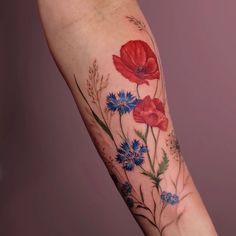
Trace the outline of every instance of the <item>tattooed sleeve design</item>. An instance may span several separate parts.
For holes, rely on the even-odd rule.
[[[189,176],[186,168],[174,130],[170,128],[170,122],[166,113],[166,97],[162,94],[164,89],[164,82],[162,68],[160,64],[160,59],[155,55],[159,55],[156,49],[153,40],[144,23],[133,17],[125,18],[136,27],[140,31],[146,33],[152,43],[153,50],[146,41],[138,40],[131,40],[122,45],[118,55],[112,55],[111,59],[116,70],[122,79],[128,80],[134,87],[133,93],[124,89],[117,92],[109,91],[109,74],[106,76],[100,75],[97,60],[95,60],[89,68],[86,94],[79,86],[75,74],[74,76],[77,87],[87,105],[88,112],[92,117],[90,125],[96,126],[101,128],[110,140],[116,151],[113,156],[107,156],[103,153],[105,163],[109,168],[111,176],[132,212],[136,217],[146,221],[162,235],[169,226],[177,222],[184,212],[176,211],[181,202],[190,194],[185,188],[188,183]],[[141,97],[140,92],[143,86],[149,86],[154,83],[156,87],[154,94]],[[137,186],[132,186],[130,179],[134,173],[144,177],[145,181],[145,187],[143,182]],[[127,117],[133,119],[134,126],[131,133],[124,129],[124,123]],[[175,212],[171,220],[163,217],[168,211]],[[119,125],[116,129],[112,128],[112,124],[113,118],[117,120]],[[165,142],[159,143],[161,133],[165,138]],[[172,165],[176,167],[171,173],[167,171]],[[157,96],[159,83],[162,85],[159,96]],[[99,152],[103,152],[105,148],[103,143],[103,147],[98,147]],[[102,95],[106,97],[106,101],[101,101]],[[152,199],[151,203],[147,203],[146,199]],[[151,149],[150,141],[153,144]],[[143,127],[138,129],[135,127]],[[96,142],[98,146],[100,142]]]

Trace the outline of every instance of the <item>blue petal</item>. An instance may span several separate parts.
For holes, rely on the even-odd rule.
[[[129,145],[126,141],[124,142],[120,145],[121,149],[126,150],[124,151],[129,151],[130,149]]]
[[[172,205],[174,205],[178,203],[179,203],[179,198],[175,193],[172,197],[171,202]]]
[[[117,99],[114,93],[110,93],[107,97],[107,101],[110,102],[116,103],[117,101]]]
[[[118,97],[119,97],[121,101],[126,101],[126,96],[124,91],[120,91],[119,93],[118,91]]]
[[[108,103],[107,104],[107,108],[112,111],[116,111],[118,107],[116,107],[118,106],[110,102]]]
[[[164,190],[161,194],[161,196],[160,196],[163,201],[165,201],[167,192],[165,191]]]
[[[129,106],[122,106],[121,108],[123,113],[131,112],[130,111]]]
[[[122,149],[118,149],[117,152],[122,155],[126,155],[127,153],[127,151]]]
[[[142,145],[139,150],[140,155],[142,155],[147,152],[147,147],[143,145]]]
[[[136,157],[134,158],[134,162],[136,165],[140,165],[143,164],[144,161],[142,157],[138,156],[140,157]]]
[[[128,206],[128,207],[132,208],[134,206],[134,202],[132,198],[128,197],[126,200],[126,202]]]
[[[117,154],[116,157],[117,162],[121,163],[125,160],[124,156],[123,156],[119,154]]]
[[[134,164],[130,162],[126,163],[125,163],[123,167],[125,167],[123,168],[129,171],[130,171],[134,169]]]
[[[127,195],[132,192],[132,185],[128,182],[127,181],[123,184],[122,189],[123,193],[126,195]]]
[[[169,191],[166,195],[166,202],[170,203],[172,198],[172,195]]]
[[[118,102],[116,97],[114,93],[110,93],[107,97],[107,107],[109,110],[116,111],[118,107]]]
[[[140,145],[138,140],[134,139],[136,140],[133,140],[132,145],[133,150],[136,151],[138,150],[139,146]]]
[[[128,101],[132,101],[134,97],[131,93],[132,92],[127,92],[126,95]]]
[[[129,107],[130,111],[133,110],[137,103],[133,102],[132,103],[130,102],[126,105]]]

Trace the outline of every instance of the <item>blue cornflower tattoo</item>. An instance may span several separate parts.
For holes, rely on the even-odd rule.
[[[132,191],[132,186],[129,182],[126,182],[122,185],[121,189],[122,193],[124,196],[128,196]]]
[[[133,188],[131,184],[127,181],[123,184],[122,184],[121,188],[121,192],[124,197],[125,200],[128,206],[128,207],[132,208],[134,205],[134,201],[132,197],[131,196],[132,190]]]
[[[147,147],[141,144],[140,143],[137,139],[133,140],[131,144],[130,144],[126,141],[122,142],[119,149],[118,147],[116,158],[117,162],[121,163],[122,164],[124,169],[128,171],[130,171],[134,169],[135,165],[139,166],[143,164],[144,160],[144,155],[147,151]]]
[[[180,200],[179,201],[179,196],[175,194],[173,194],[169,192],[164,191],[160,194],[162,195],[160,196],[163,202],[167,203],[165,204],[169,204],[173,205],[178,204]]]
[[[131,112],[137,104],[138,103],[138,99],[133,95],[129,92],[119,91],[117,94],[111,93],[107,96],[107,100],[106,105],[107,103],[107,108],[112,111],[119,111],[120,114],[123,114]]]

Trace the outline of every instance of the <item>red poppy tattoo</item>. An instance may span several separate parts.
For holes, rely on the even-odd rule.
[[[164,107],[162,102],[157,98],[151,99],[151,97],[147,95],[144,99],[140,100],[138,104],[136,106],[133,111],[133,115],[134,119],[137,123],[145,123],[150,126],[153,127],[157,127],[164,131],[166,131],[168,127],[168,118],[166,117]]]
[[[122,46],[120,50],[120,57],[113,54],[113,62],[116,68],[124,77],[130,81],[138,84],[139,85],[144,83],[149,85],[148,80],[160,79],[160,72],[159,67],[156,56],[150,47],[146,42],[139,40],[131,40]]]

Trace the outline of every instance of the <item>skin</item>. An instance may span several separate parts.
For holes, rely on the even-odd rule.
[[[145,235],[152,236],[164,235],[211,236],[217,235],[213,225],[190,175],[181,153],[176,156],[170,149],[168,145],[169,135],[174,130],[169,109],[159,53],[147,23],[136,1],[132,0],[124,0],[120,1],[110,0],[39,0],[38,5],[43,26],[49,47],[57,65],[69,87],[83,119],[97,149],[109,172],[116,175],[119,183],[117,187],[122,192],[121,185],[127,180],[132,187],[131,199],[143,202],[139,189],[141,184],[145,205],[152,213],[142,208],[130,207],[131,211]],[[154,134],[152,138],[150,126],[146,141],[149,151],[157,157],[153,169],[158,170],[163,157],[163,148],[168,156],[168,167],[161,176],[162,180],[160,185],[157,189],[149,178],[141,173],[141,166],[135,166],[134,171],[125,171],[115,159],[119,144],[122,140],[121,136],[119,116],[116,112],[112,118],[110,129],[115,142],[107,134],[96,121],[93,116],[90,108],[98,114],[102,120],[101,114],[88,94],[88,81],[89,67],[94,69],[93,64],[95,59],[100,75],[109,76],[107,85],[100,97],[100,107],[102,112],[106,106],[106,97],[111,91],[115,93],[123,89],[137,96],[135,83],[131,82],[120,74],[115,67],[112,60],[112,55],[119,55],[120,47],[130,40],[141,40],[146,42],[155,53],[159,64],[161,76],[159,80],[149,81],[150,85],[140,85],[138,89],[140,98],[153,95],[158,84],[156,96],[165,106],[165,115],[168,120],[168,127],[166,131],[153,128]],[[137,137],[133,129],[145,130],[145,124],[135,122],[131,112],[122,116],[122,127],[124,135],[128,135],[132,139]],[[172,193],[176,192],[180,199],[179,203],[173,206],[167,204],[163,210],[161,206],[165,206],[159,195],[165,190]],[[133,16],[144,23],[147,31],[140,31],[134,23],[128,20],[126,16]],[[148,171],[152,171],[148,161],[147,153],[145,154],[143,168]],[[149,222],[156,222],[156,227]],[[122,195],[126,201],[127,196]],[[154,142],[158,139],[158,145]],[[113,143],[118,143],[116,147]],[[154,209],[156,203],[156,212]]]

